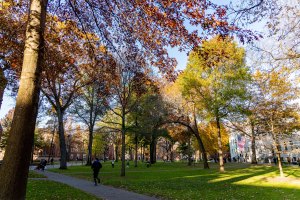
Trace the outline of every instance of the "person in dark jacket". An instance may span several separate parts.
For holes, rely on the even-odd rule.
[[[102,168],[102,164],[100,162],[98,158],[96,158],[92,164],[91,169],[92,167],[93,172],[93,176],[95,184],[96,187],[97,185],[97,180],[99,184],[100,182],[100,180],[98,176],[99,174],[100,169]]]

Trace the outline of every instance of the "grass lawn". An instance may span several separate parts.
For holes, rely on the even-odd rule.
[[[81,200],[85,199],[92,200],[98,200],[98,198],[83,192],[79,190],[64,184],[55,182],[53,181],[46,180],[46,177],[42,175],[38,174],[33,171],[29,171],[29,178],[27,186],[26,199],[31,200],[47,200],[45,199],[52,200]],[[35,180],[30,178],[45,178],[45,180]]]
[[[198,164],[190,167],[183,163],[157,163],[149,168],[144,164],[140,163],[138,168],[134,168],[131,162],[130,167],[126,169],[126,177],[120,177],[120,162],[116,163],[113,170],[109,162],[103,164],[100,174],[101,180],[103,184],[123,188],[141,193],[159,197],[166,199],[240,199],[300,199],[300,169],[297,167],[284,167],[286,178],[278,178],[278,171],[276,167],[270,166],[253,166],[246,164],[236,163],[232,163],[225,165],[226,172],[222,174],[218,172],[218,164],[210,163],[211,169],[207,170],[202,169],[202,165]],[[73,166],[66,170],[50,169],[52,171],[84,179],[92,180],[92,172],[90,167],[82,166]]]

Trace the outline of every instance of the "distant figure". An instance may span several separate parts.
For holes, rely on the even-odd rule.
[[[288,164],[290,165],[291,163],[291,158],[289,157],[287,157]]]
[[[233,162],[236,162],[237,161],[235,157],[233,157]]]
[[[277,159],[275,155],[273,158],[274,165],[275,164],[276,166],[277,162]]]
[[[111,163],[112,167],[113,169],[114,167],[114,161],[113,159]]]
[[[39,165],[38,169],[41,169],[43,172],[47,164],[47,161],[44,159],[42,159]]]
[[[50,160],[51,165],[55,164],[54,163],[54,159],[52,157]]]
[[[127,168],[129,168],[129,160],[127,160]]]
[[[99,184],[100,182],[100,178],[98,177],[100,169],[102,168],[102,164],[100,163],[98,158],[96,158],[94,162],[93,162],[91,167],[93,170],[93,175],[95,186],[97,186],[97,180]]]

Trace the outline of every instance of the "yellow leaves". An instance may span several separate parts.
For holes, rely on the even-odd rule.
[[[218,138],[218,130],[216,124],[216,122],[212,122],[206,125],[202,125],[199,131],[201,134],[204,145],[208,153],[213,154],[217,151],[218,147],[217,136]],[[226,129],[221,125],[221,135],[223,147],[223,150],[228,151],[228,148],[226,144],[228,144],[229,139],[229,135]]]
[[[62,22],[58,21],[57,24],[57,28],[60,29],[65,29],[67,26],[65,22]]]
[[[107,48],[103,45],[102,44],[99,48],[100,52],[101,52],[105,54],[107,53]]]
[[[7,9],[11,4],[10,3],[3,0],[0,0],[0,11],[3,10]]]

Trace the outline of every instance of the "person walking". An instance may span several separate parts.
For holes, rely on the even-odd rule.
[[[100,178],[98,177],[100,169],[102,168],[102,164],[100,162],[98,158],[96,158],[92,164],[91,169],[92,167],[93,173],[93,175],[95,186],[97,186],[97,180],[99,184],[100,182]]]
[[[114,160],[111,161],[112,168],[114,168]]]

